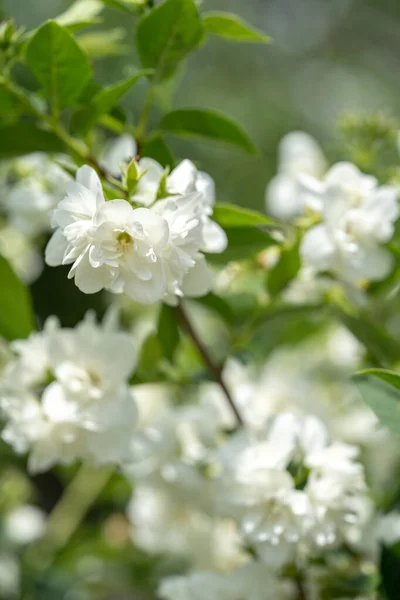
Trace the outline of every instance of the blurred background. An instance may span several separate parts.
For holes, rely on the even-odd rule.
[[[275,172],[277,143],[284,134],[295,129],[307,131],[317,138],[331,158],[337,158],[336,123],[344,114],[381,111],[396,118],[400,111],[398,76],[400,69],[400,3],[396,0],[244,0],[203,0],[201,10],[222,10],[236,13],[271,36],[274,42],[270,46],[234,44],[212,37],[180,72],[175,86],[165,86],[160,99],[162,106],[211,108],[219,110],[236,119],[246,128],[259,150],[258,156],[253,157],[206,142],[169,140],[178,157],[188,157],[195,161],[216,180],[218,200],[263,209],[265,187]],[[131,548],[124,511],[131,489],[116,476],[110,483],[95,508],[91,511],[78,539],[74,539],[58,560],[51,574],[28,584],[24,600],[87,600],[91,598],[113,600],[141,599],[141,591],[130,596],[125,590],[140,587],[143,580],[148,587],[150,574],[154,575],[154,562]],[[31,480],[24,476],[24,463],[2,444],[0,455],[0,510],[3,514],[16,505],[34,501],[47,511],[55,505],[74,470],[59,469]],[[103,312],[104,300],[102,296],[84,296],[67,280],[64,269],[46,270],[32,288],[36,311],[41,320],[55,312],[65,326],[74,325],[91,306]],[[107,8],[99,30],[110,29],[110,38],[117,40],[122,52],[115,56],[99,57],[95,62],[96,78],[103,83],[111,83],[123,78],[137,62],[134,46],[135,17]],[[18,25],[32,28],[64,11],[72,3],[68,0],[0,0],[0,18],[14,17]],[[122,102],[127,115],[133,122],[140,109],[143,90],[137,86]],[[12,566],[2,549],[0,531],[0,575],[12,575]],[[89,593],[74,585],[82,578],[89,583]],[[15,598],[0,589],[0,599]],[[65,580],[65,566],[70,574]]]

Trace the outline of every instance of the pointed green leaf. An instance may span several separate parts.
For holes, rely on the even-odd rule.
[[[228,246],[226,250],[219,254],[207,254],[208,261],[219,264],[223,264],[229,261],[249,260],[257,253],[272,245],[276,245],[277,242],[272,238],[270,234],[254,227],[234,227],[225,229],[228,240]]]
[[[197,109],[179,109],[166,114],[161,123],[160,128],[166,132],[181,136],[196,136],[203,137],[226,143],[240,148],[252,154],[257,153],[253,143],[245,131],[233,120],[218,112],[209,110]]]
[[[152,70],[140,70],[132,76],[125,80],[116,84],[111,85],[99,90],[91,99],[89,104],[78,111],[74,116],[74,124],[76,128],[84,133],[86,133],[97,123],[101,116],[110,112],[112,108],[116,105],[122,96],[127,93],[136,82],[141,78],[151,74]]]
[[[204,27],[194,0],[165,0],[143,16],[138,25],[136,35],[137,48],[143,66],[157,70],[156,78],[158,82],[173,75],[181,61],[193,50],[199,46],[204,36]]]
[[[400,359],[400,344],[389,335],[383,328],[369,320],[365,314],[357,318],[339,311],[339,317],[344,324],[362,344],[363,343],[372,359],[378,363],[391,363]]]
[[[1,283],[0,290],[0,335],[8,340],[27,337],[31,331],[35,328],[35,319],[31,303],[30,295],[28,289],[17,277],[4,257],[0,256],[0,279]]]
[[[147,139],[143,144],[141,154],[144,157],[148,157],[152,158],[158,162],[165,167],[169,167],[172,169],[175,165],[176,161],[171,149],[165,141],[162,136],[156,136]]]
[[[374,412],[382,424],[386,426],[391,431],[400,435],[400,390],[394,387],[388,383],[375,377],[366,375],[356,376],[356,386],[364,401]]]
[[[282,251],[278,261],[269,272],[268,277],[268,289],[271,295],[278,295],[290,282],[297,274],[300,268],[301,264],[299,253],[299,247],[297,243],[294,246],[282,249]]]
[[[43,88],[55,109],[71,105],[80,94],[91,77],[92,71],[91,65],[87,56],[80,47],[70,32],[54,21],[49,21],[38,30],[29,42],[26,49],[26,57],[28,65],[35,77]]]
[[[177,314],[174,308],[164,304],[162,304],[159,316],[157,330],[157,336],[163,350],[164,356],[172,363],[180,338]]]
[[[358,372],[357,375],[367,375],[378,378],[388,383],[396,388],[400,390],[400,375],[398,372],[390,370],[374,368],[364,369]]]
[[[104,4],[99,0],[76,0],[66,11],[54,19],[60,26],[76,29],[97,23],[101,21],[98,16],[104,8]]]
[[[257,211],[245,208],[235,205],[227,203],[217,203],[214,207],[213,220],[223,227],[239,227],[261,225],[276,225],[277,222]]]
[[[228,40],[240,42],[270,43],[271,39],[261,31],[249,25],[235,14],[222,12],[208,12],[203,15],[203,20],[206,30],[210,33]]]
[[[126,184],[129,196],[131,196],[133,193],[139,178],[139,172],[138,165],[135,159],[132,159],[128,165],[126,171]]]
[[[116,27],[112,29],[89,31],[77,36],[76,40],[83,51],[89,56],[94,59],[122,55],[128,53],[130,47],[125,43],[126,31],[120,27]]]
[[[24,122],[13,124],[0,127],[0,159],[10,158],[19,156],[33,152],[41,151],[51,153],[55,153],[65,151],[65,146],[53,133],[42,129],[32,123]]]

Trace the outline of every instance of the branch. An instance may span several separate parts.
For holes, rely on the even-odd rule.
[[[239,426],[244,426],[244,421],[222,377],[222,371],[220,367],[216,365],[209,354],[207,349],[198,336],[197,332],[194,329],[185,311],[181,302],[179,302],[176,308],[178,316],[183,326],[192,340],[207,367],[217,383],[218,383],[223,391],[228,402],[234,414]]]
[[[304,584],[304,582],[301,576],[302,575],[297,575],[296,580],[295,578],[296,594],[296,600],[307,600],[307,596],[306,591]]]

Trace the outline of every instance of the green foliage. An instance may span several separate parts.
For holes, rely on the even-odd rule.
[[[142,346],[141,350],[139,363],[138,363],[135,375],[135,380],[146,382],[149,381],[158,381],[160,378],[160,373],[159,364],[163,357],[163,349],[157,335],[152,333],[146,339]]]
[[[91,97],[88,105],[80,109],[74,116],[74,122],[75,128],[83,133],[87,133],[98,121],[102,115],[109,113],[111,110],[119,101],[135,84],[139,79],[152,73],[152,70],[141,70],[136,73],[127,79],[119,83],[104,87]]]
[[[125,54],[127,53],[129,48],[127,44],[123,43],[126,37],[126,33],[124,29],[119,27],[106,30],[97,30],[88,32],[78,35],[76,39],[79,45],[86,54],[92,58],[96,59]]]
[[[204,35],[204,28],[196,4],[193,0],[166,0],[143,16],[138,25],[136,33],[137,48],[143,67],[156,69],[156,80],[161,81],[172,76],[181,62],[189,53],[200,45]]]
[[[65,150],[65,146],[56,135],[49,131],[43,129],[33,123],[23,122],[0,127],[0,159],[11,158],[38,151],[49,152],[61,152]]]
[[[159,342],[163,351],[164,356],[171,362],[172,362],[180,340],[180,338],[177,314],[175,308],[169,306],[165,304],[162,304],[159,315],[157,329]]]
[[[393,178],[398,180],[400,175],[399,170],[398,136],[399,126],[397,121],[381,113],[367,115],[348,115],[339,122],[339,128],[343,137],[343,147],[344,157],[353,162],[364,172],[374,175],[384,183]]]
[[[262,214],[254,210],[247,209],[239,206],[227,203],[218,203],[214,206],[213,219],[223,227],[241,227],[261,225],[274,225],[277,223],[273,219]]]
[[[392,385],[383,380],[372,375],[361,374],[356,377],[356,386],[364,401],[374,412],[382,424],[386,426],[391,431],[398,434],[400,433],[400,390]]]
[[[54,19],[58,24],[64,27],[68,27],[74,30],[101,22],[101,20],[98,16],[104,8],[104,3],[100,0],[76,0],[66,11]]]
[[[301,260],[299,254],[299,247],[297,243],[293,245],[282,249],[280,256],[277,262],[268,274],[268,290],[273,295],[279,294],[290,282],[297,274],[301,266]]]
[[[165,141],[161,135],[157,135],[148,138],[143,144],[141,150],[141,156],[148,157],[152,158],[158,162],[163,166],[173,168],[175,165],[176,161],[171,149]]]
[[[128,166],[127,166],[125,179],[128,193],[130,197],[133,193],[139,178],[139,172],[137,163],[135,159],[132,159]]]
[[[20,281],[11,268],[5,258],[0,255],[0,335],[8,340],[27,337],[35,326],[35,320],[29,292],[25,285]]]
[[[245,131],[233,120],[218,112],[209,110],[199,109],[179,109],[168,113],[164,117],[160,125],[161,129],[169,133],[180,136],[196,136],[203,137],[235,146],[251,154],[256,154],[255,146]]]
[[[271,39],[262,32],[249,25],[235,14],[220,12],[208,12],[203,14],[203,22],[208,33],[210,33],[225,39],[240,42],[270,43]]]
[[[49,99],[55,113],[61,108],[71,105],[78,97],[91,77],[92,71],[91,65],[87,56],[80,47],[69,31],[54,21],[49,21],[38,30],[30,41],[26,49],[26,58],[28,65]]]
[[[383,327],[374,323],[365,315],[354,316],[342,313],[339,313],[342,322],[365,347],[372,360],[384,366],[400,359],[400,344],[396,341],[387,333]]]
[[[209,261],[220,264],[225,264],[230,261],[243,260],[251,259],[256,254],[260,252],[269,246],[277,244],[269,233],[255,227],[231,227],[225,229],[228,240],[228,248],[223,252],[218,254],[208,255]]]

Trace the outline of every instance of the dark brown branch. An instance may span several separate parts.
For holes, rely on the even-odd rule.
[[[223,391],[228,402],[234,414],[239,425],[242,426],[244,422],[236,405],[228,389],[223,380],[221,368],[215,364],[208,352],[208,351],[198,336],[191,323],[181,302],[179,303],[176,309],[180,320],[183,326],[192,340],[207,367],[215,380],[220,386]]]

